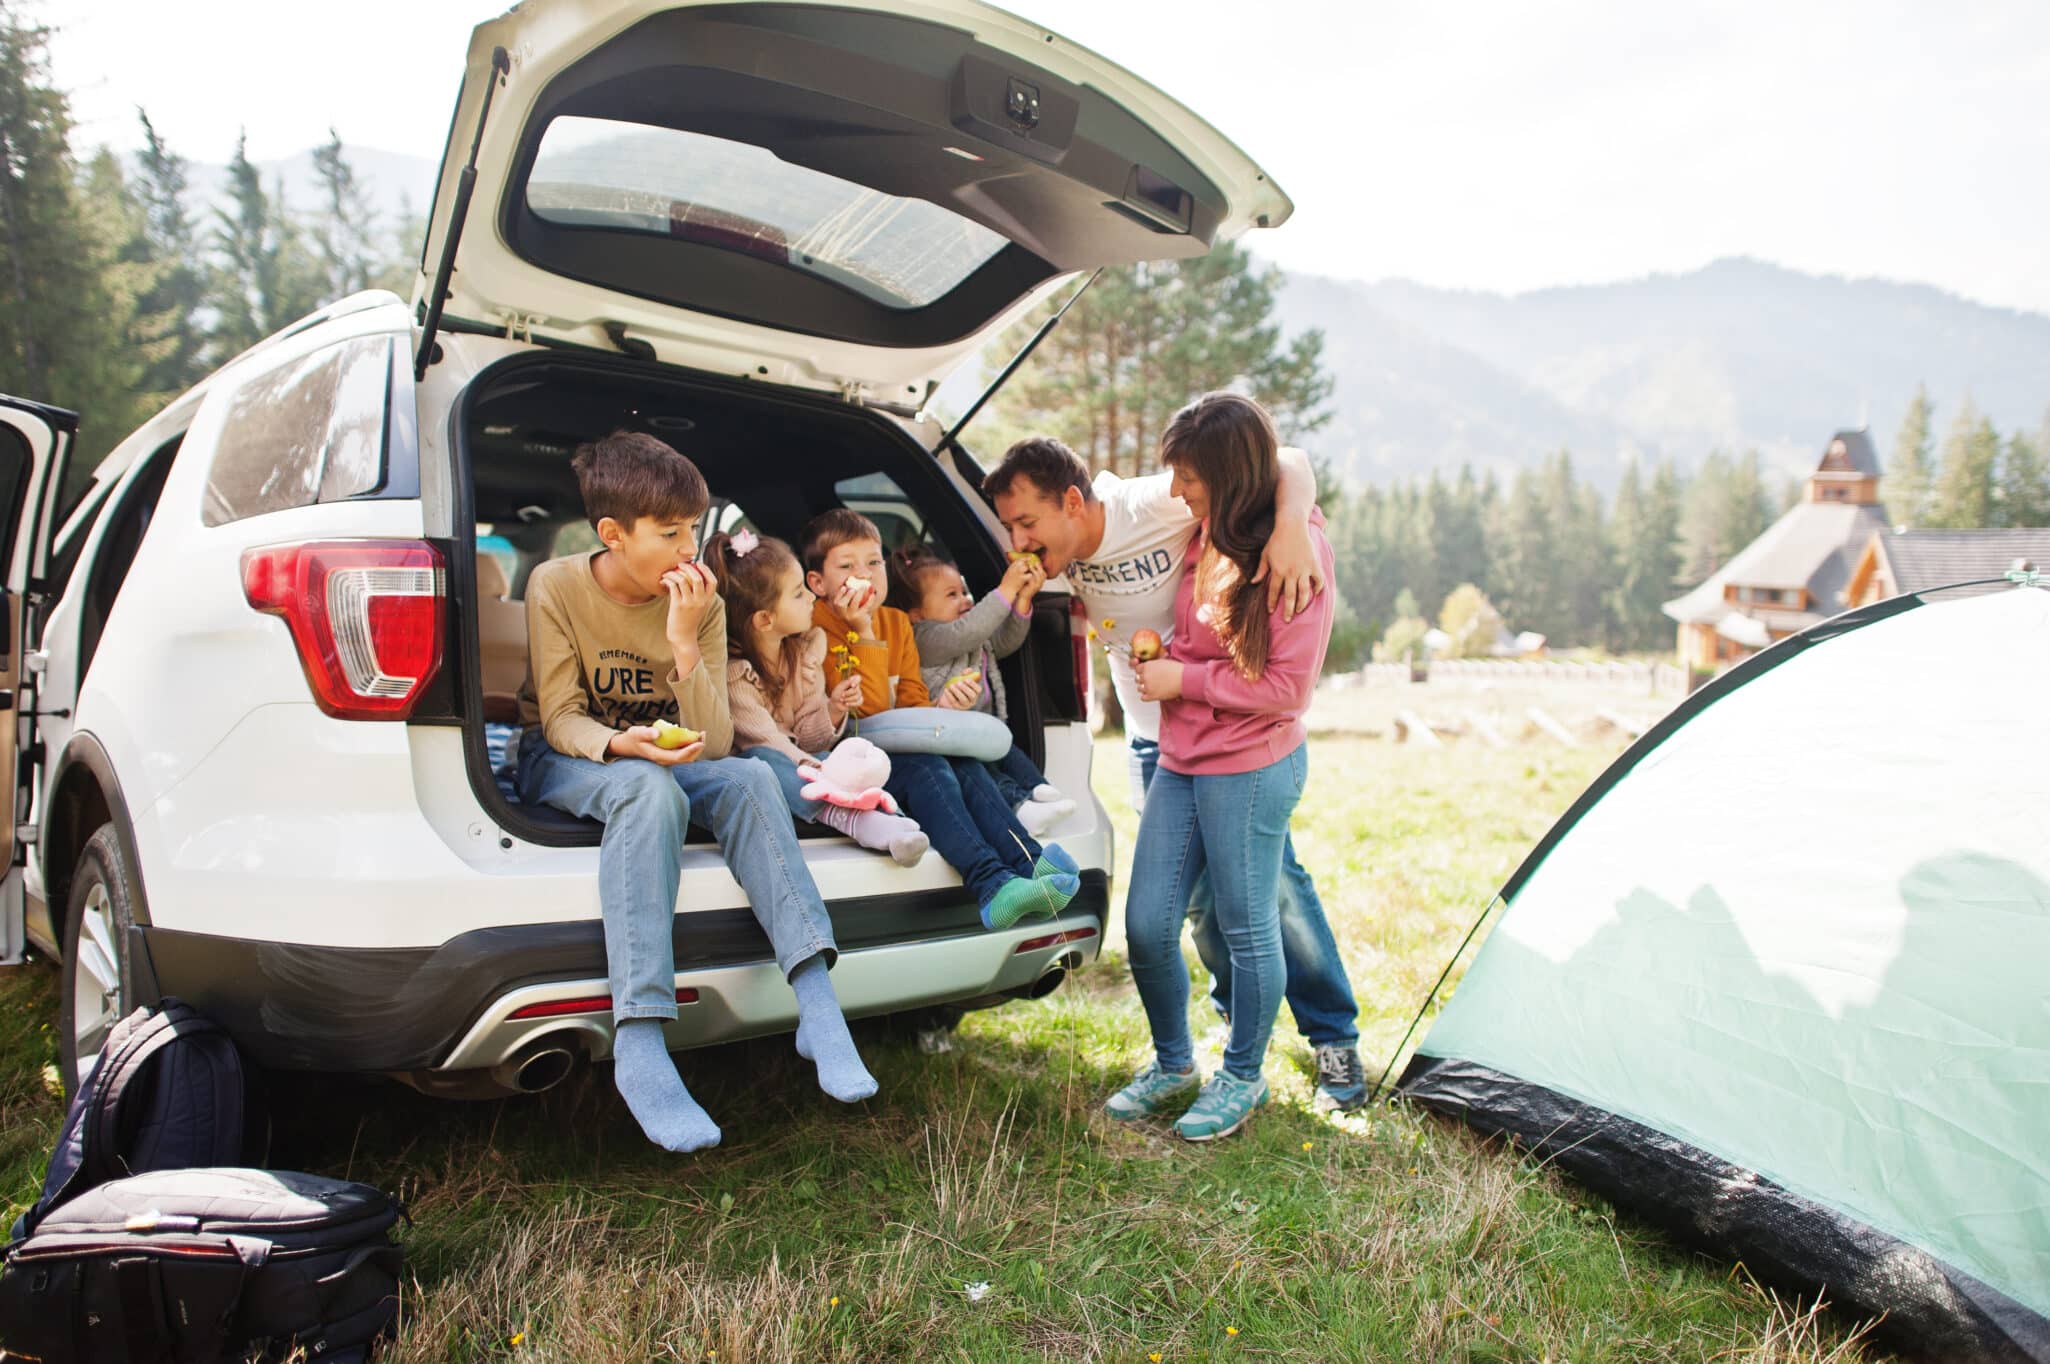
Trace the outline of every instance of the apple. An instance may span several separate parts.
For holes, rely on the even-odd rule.
[[[864,593],[865,594],[872,590],[873,584],[869,579],[856,575],[847,577],[844,581],[844,585],[853,590],[857,602]]]
[[[946,685],[950,687],[957,682],[965,680],[980,681],[982,677],[981,670],[966,670],[949,679]]]
[[[1141,629],[1133,634],[1131,642],[1131,656],[1135,662],[1146,662],[1160,657],[1163,651],[1163,643],[1159,633],[1150,629]]]
[[[679,749],[700,741],[704,738],[701,732],[663,720],[658,719],[653,726],[655,730],[655,743],[658,747],[669,750]]]
[[[1040,555],[1035,551],[1022,551],[1014,550],[1007,552],[1007,559],[1013,561],[1030,560],[1036,563],[1040,561]]]

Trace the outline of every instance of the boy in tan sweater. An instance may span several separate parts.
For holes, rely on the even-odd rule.
[[[837,954],[829,918],[805,864],[773,774],[761,763],[730,756],[732,725],[726,688],[724,611],[708,570],[696,562],[695,522],[709,506],[709,492],[695,465],[653,436],[622,431],[579,448],[573,464],[601,549],[549,561],[532,571],[526,592],[531,672],[521,694],[520,799],[603,822],[598,884],[615,1021],[615,1082],[648,1137],[668,1149],[688,1152],[718,1144],[720,1130],[691,1097],[667,1052],[662,1024],[676,1017],[673,933],[686,828],[693,820],[710,829],[750,903],[798,1000],[797,1050],[816,1063],[822,1090],[845,1102],[859,1102],[877,1089],[852,1042],[827,973]],[[657,720],[698,731],[697,739],[674,749],[657,744]]]

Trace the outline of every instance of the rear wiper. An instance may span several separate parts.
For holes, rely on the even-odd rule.
[[[959,434],[1032,354],[1046,337],[1102,273],[1100,266],[1082,284],[1034,334],[972,404],[935,447],[935,457],[952,446],[958,460],[966,457],[966,451],[957,443]],[[964,470],[963,474],[973,482],[976,476]]]
[[[495,92],[510,69],[509,57],[504,46],[494,47],[491,60],[492,74],[485,91],[467,162],[460,173],[453,200],[451,220],[445,232],[443,248],[422,324],[423,330],[415,366],[416,383],[422,381],[436,348],[435,339],[446,300],[456,252],[464,226],[476,178],[476,161]]]

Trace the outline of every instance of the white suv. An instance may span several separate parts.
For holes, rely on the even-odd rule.
[[[1000,576],[1004,544],[969,457],[924,411],[940,380],[995,333],[1095,266],[1192,255],[1291,211],[1274,183],[1205,122],[1133,76],[1023,19],[965,0],[822,4],[535,0],[475,31],[411,306],[386,293],[353,296],[263,342],[169,405],[87,477],[67,465],[76,420],[28,401],[0,400],[0,559],[7,571],[0,685],[18,776],[1,948],[15,962],[29,944],[63,959],[61,1046],[67,1084],[92,1063],[111,1023],[136,1003],[175,993],[220,1020],[261,1064],[392,1073],[434,1093],[483,1094],[543,1088],[611,1044],[593,824],[517,803],[503,768],[513,695],[527,666],[521,587],[534,564],[590,541],[568,457],[576,444],[622,426],[652,431],[696,461],[716,495],[708,519],[790,537],[820,509],[853,504],[954,556],[978,591]],[[1084,866],[1082,893],[1059,919],[986,933],[956,875],[935,855],[908,869],[828,835],[803,844],[843,950],[834,980],[850,1015],[972,1007],[1046,992],[1099,948],[1112,856],[1105,812],[1091,800],[1054,835]],[[679,1048],[792,1028],[793,1002],[719,850],[693,836],[675,915]],[[1029,644],[1003,666],[1016,738],[1065,791],[1089,790],[1087,627],[1057,590],[1040,596]]]

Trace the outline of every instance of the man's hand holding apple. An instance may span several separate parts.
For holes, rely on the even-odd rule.
[[[1139,693],[1142,699],[1161,702],[1179,699],[1182,694],[1181,685],[1184,665],[1178,661],[1166,658],[1157,658],[1150,661],[1135,664]]]

